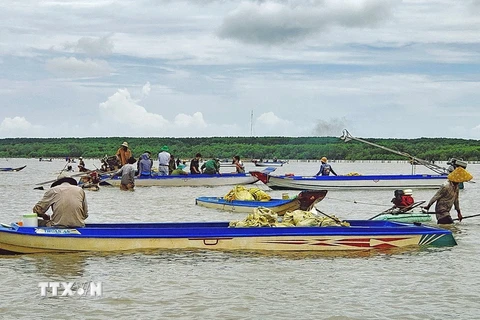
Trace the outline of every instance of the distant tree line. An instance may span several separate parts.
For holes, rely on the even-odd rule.
[[[191,159],[198,151],[205,158],[216,157],[229,159],[235,155],[239,155],[243,159],[297,159],[301,160],[316,159],[325,156],[331,160],[405,160],[403,156],[357,141],[350,141],[346,143],[337,137],[246,137],[148,138],[108,137],[104,138],[14,138],[0,139],[0,158],[55,158],[74,157],[101,158],[107,155],[114,155],[122,142],[127,141],[135,157],[148,150],[155,156],[163,145],[167,145],[174,156],[183,159]],[[453,157],[467,161],[480,161],[480,140],[455,139],[447,138],[419,138],[417,139],[364,139],[370,142],[423,159],[432,161],[445,161]]]

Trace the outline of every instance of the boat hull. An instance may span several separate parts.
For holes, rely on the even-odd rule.
[[[260,167],[279,167],[283,166],[285,162],[254,162],[255,166]]]
[[[262,181],[266,180],[266,184],[273,189],[302,190],[322,190],[351,189],[367,189],[371,190],[386,189],[438,189],[447,179],[447,175],[372,175],[350,176],[287,176],[267,175]],[[251,173],[257,176],[258,177],[257,173]],[[258,173],[264,175],[263,173]]]
[[[299,195],[292,199],[272,199],[268,201],[235,200],[229,202],[222,197],[200,197],[196,198],[196,204],[203,207],[238,213],[252,213],[259,207],[267,208],[275,212],[279,215],[283,215],[288,211],[292,211],[300,209],[303,210],[309,210],[326,196],[327,192],[328,191],[323,190],[319,191],[302,191]]]
[[[256,183],[259,179],[249,174],[235,174],[223,173],[219,175],[213,175],[201,174],[195,175],[191,174],[187,175],[153,176],[149,177],[141,177],[135,178],[135,186],[138,187],[163,186],[167,187],[196,186],[212,186],[235,185],[242,185]],[[107,183],[113,186],[120,186],[121,181],[121,177],[113,177],[115,178],[105,180],[103,184]]]
[[[384,250],[398,247],[449,246],[457,245],[451,231],[422,225],[404,224],[386,221],[350,220],[351,227],[277,227],[229,228],[227,222],[171,223],[115,224],[90,224],[83,228],[67,229],[20,227],[15,224],[0,227],[0,252],[5,253],[79,252],[84,251],[101,252],[158,249],[192,249],[237,250],[296,251],[343,251],[380,249]]]
[[[25,168],[26,166],[26,165],[21,167],[15,168],[0,168],[0,172],[17,172]]]
[[[420,222],[418,223],[432,222],[433,220],[432,215],[428,214],[420,213],[403,213],[401,214],[384,214],[376,217],[372,220],[379,220],[392,221],[406,223],[411,223]]]

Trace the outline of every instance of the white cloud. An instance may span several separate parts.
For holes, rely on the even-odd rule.
[[[108,55],[113,52],[114,44],[111,35],[99,38],[81,37],[77,42],[68,42],[64,44],[64,49],[79,53],[85,53],[92,56],[104,55]]]
[[[124,128],[125,136],[132,130],[137,131],[138,129],[149,130],[147,131],[158,130],[164,133],[168,128],[169,122],[160,115],[148,112],[144,107],[137,104],[137,101],[134,100],[127,89],[120,89],[104,102],[99,104],[100,115],[105,123],[114,126],[120,126]]]
[[[46,69],[50,72],[54,74],[59,76],[70,77],[97,77],[110,75],[110,73],[115,70],[110,67],[108,62],[103,60],[94,60],[90,59],[82,60],[72,57],[67,58],[62,56],[61,58],[57,58],[51,59],[46,62]]]
[[[263,125],[271,127],[275,127],[284,128],[287,126],[292,125],[292,121],[282,119],[277,116],[272,112],[268,112],[261,114],[257,119],[257,121],[256,121],[258,125]]]
[[[151,87],[150,82],[147,82],[142,88],[142,98],[147,97],[149,94],[151,90]]]
[[[197,128],[207,128],[207,124],[205,121],[201,112],[195,112],[192,116],[182,113],[181,113],[176,116],[174,121],[174,125],[180,128],[186,128],[190,127]]]
[[[26,118],[18,116],[12,117],[14,118],[6,117],[0,124],[0,132],[2,136],[7,137],[34,137],[37,135],[41,135],[42,126],[32,125]]]

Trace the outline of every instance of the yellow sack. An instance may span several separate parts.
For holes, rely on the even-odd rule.
[[[348,176],[359,176],[362,175],[357,172],[351,172],[345,175]]]
[[[259,188],[254,187],[247,190],[249,191],[249,192],[253,197],[256,201],[269,201],[271,200],[271,196]]]
[[[242,185],[238,185],[240,186],[236,186],[228,193],[222,198],[227,201],[240,200],[250,200],[250,201],[254,200],[254,197],[249,193],[247,188]]]

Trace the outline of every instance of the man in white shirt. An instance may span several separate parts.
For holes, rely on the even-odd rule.
[[[158,174],[161,175],[168,175],[169,173],[169,164],[171,156],[169,152],[168,153],[169,149],[166,145],[161,148],[161,152],[158,155],[159,167]]]

